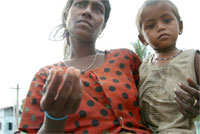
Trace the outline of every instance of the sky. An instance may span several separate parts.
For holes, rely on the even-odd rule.
[[[0,0],[0,60],[1,64],[0,73],[0,108],[8,106],[13,106],[16,102],[16,90],[11,88],[16,88],[18,83],[20,88],[19,93],[19,103],[26,97],[31,81],[38,70],[44,66],[59,62],[63,59],[63,41],[57,42],[48,40],[49,34],[53,28],[61,23],[61,16],[63,8],[67,0]],[[144,0],[111,0],[111,8],[112,6],[111,14],[106,27],[101,36],[97,41],[97,49],[104,50],[106,49],[125,48],[133,49],[131,42],[136,42],[138,33],[135,24],[135,18],[138,9]],[[200,27],[199,28],[200,21],[199,12],[200,14],[199,0],[172,0],[177,6],[183,21],[184,28],[183,33],[179,38],[177,42],[177,47],[181,49],[200,49],[199,37]]]

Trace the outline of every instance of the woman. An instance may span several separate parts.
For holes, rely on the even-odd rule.
[[[66,38],[69,45],[70,54],[69,59],[59,63],[42,68],[35,76],[31,84],[25,103],[21,121],[19,129],[31,133],[108,133],[106,132],[115,133],[123,132],[142,133],[150,133],[140,122],[140,117],[137,96],[137,84],[139,79],[138,70],[140,63],[139,58],[132,52],[126,49],[108,51],[104,52],[96,50],[95,45],[96,39],[105,27],[110,13],[110,5],[109,0],[69,0],[63,14],[63,25],[66,30]]]

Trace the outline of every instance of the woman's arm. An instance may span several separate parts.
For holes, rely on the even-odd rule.
[[[45,111],[45,115],[44,122],[42,126],[38,132],[39,134],[48,133],[64,133],[66,118],[60,119],[59,118],[65,117],[67,115],[75,113],[79,106],[82,98],[82,93],[80,79],[80,70],[74,69],[76,68],[71,67],[70,69],[69,67],[66,73],[62,70],[58,70],[52,69],[50,73],[50,77],[47,81],[44,88],[45,92],[41,99],[40,104],[41,108]],[[56,117],[58,119],[60,120],[55,120]]]
[[[42,126],[38,132],[38,134],[51,133],[62,133],[64,134],[65,124],[66,120],[58,121],[54,121],[46,117],[45,116],[44,122]]]

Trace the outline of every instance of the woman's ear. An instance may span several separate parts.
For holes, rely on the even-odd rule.
[[[106,26],[105,22],[102,27],[101,32],[103,31]]]
[[[179,35],[181,35],[183,31],[183,22],[181,21],[179,21]]]
[[[143,45],[147,46],[148,44],[145,40],[143,36],[144,35],[139,34],[138,36],[139,40],[143,43]]]

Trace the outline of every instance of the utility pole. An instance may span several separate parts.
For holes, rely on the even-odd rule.
[[[19,101],[18,103],[19,97],[19,85],[18,83],[16,88],[12,88],[11,86],[11,89],[16,89],[17,92],[16,97],[16,104],[15,108],[16,122],[16,130],[18,128],[19,122],[18,123],[19,119]]]

